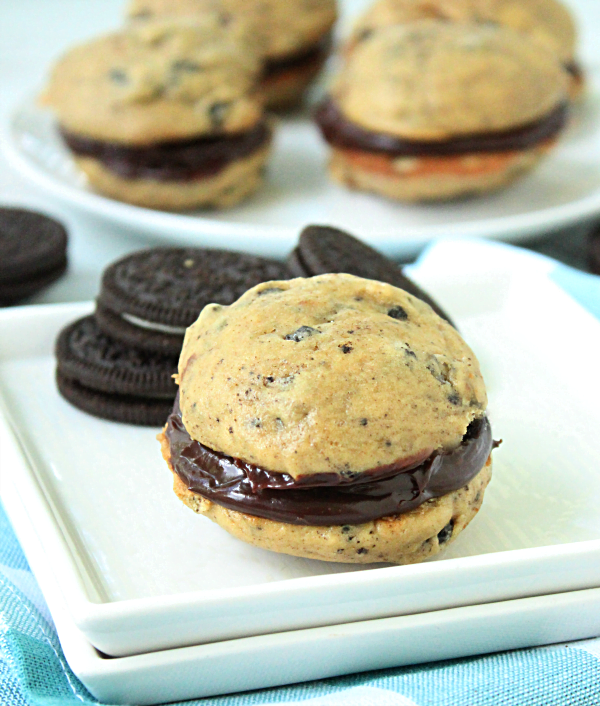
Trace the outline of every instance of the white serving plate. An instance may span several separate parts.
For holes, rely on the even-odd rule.
[[[34,521],[75,624],[93,645],[110,655],[124,655],[263,634],[387,617],[600,586],[600,508],[588,500],[600,492],[597,437],[600,420],[589,363],[600,346],[600,323],[547,278],[552,262],[505,246],[456,240],[434,246],[413,271],[414,278],[442,302],[478,355],[488,386],[493,433],[505,443],[495,452],[494,478],[479,516],[440,560],[407,567],[364,567],[304,560],[246,546],[182,505],[170,491],[171,477],[160,457],[154,431],[101,421],[76,410],[58,396],[53,381],[53,343],[60,326],[91,309],[87,304],[13,308],[0,312],[0,397],[5,416],[0,452]]]
[[[248,250],[260,254],[285,256],[295,244],[299,230],[305,223],[324,223],[345,228],[392,256],[408,256],[432,238],[472,236],[517,240],[563,227],[600,213],[600,47],[593,30],[600,25],[600,4],[595,0],[569,0],[582,34],[580,57],[586,74],[586,94],[574,111],[573,120],[556,149],[537,169],[503,191],[483,197],[445,204],[404,205],[365,193],[351,191],[330,182],[325,169],[328,151],[308,115],[283,118],[277,134],[266,186],[245,204],[223,212],[169,213],[131,206],[91,193],[58,137],[52,117],[29,99],[16,106],[4,133],[4,148],[12,164],[23,174],[63,202],[131,229],[176,242],[183,240],[202,245]],[[348,0],[341,3],[345,27],[367,0]]]
[[[283,685],[357,672],[581,639],[600,635],[600,588],[443,610],[409,616],[382,619],[280,633],[116,658],[107,658],[93,648],[74,624],[56,580],[55,569],[39,537],[33,521],[10,476],[2,483],[2,500],[31,566],[43,590],[68,664],[87,689],[101,702],[115,704],[154,704]]]

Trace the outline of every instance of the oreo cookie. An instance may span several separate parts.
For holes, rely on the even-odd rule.
[[[177,388],[172,378],[177,369],[178,356],[157,355],[127,346],[105,335],[99,328],[94,316],[90,315],[71,323],[60,332],[56,343],[55,352],[57,360],[56,378],[59,391],[67,400],[80,409],[101,418],[133,424],[162,426],[172,407]]]
[[[588,234],[587,253],[588,265],[591,272],[600,275],[600,225],[598,225]]]
[[[109,266],[104,273],[96,311],[97,323],[105,333],[122,342],[146,350],[177,356],[182,346],[185,329],[194,322],[205,305],[213,302],[225,305],[233,303],[248,289],[264,281],[290,279],[290,272],[284,263],[237,252],[195,248],[155,248],[131,254]]]
[[[376,250],[342,230],[328,226],[310,225],[301,232],[298,245],[288,257],[287,264],[293,275],[300,277],[306,277],[329,273],[346,273],[391,284],[406,291],[415,297],[425,302],[441,317],[454,326],[452,320],[434,300],[411,280],[403,274],[399,267]]]
[[[13,304],[35,293],[52,283],[65,272],[67,265],[67,233],[63,225],[54,219],[40,213],[18,208],[5,208],[0,208],[0,306]]]

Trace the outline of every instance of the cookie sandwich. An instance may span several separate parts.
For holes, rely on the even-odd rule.
[[[355,46],[380,28],[398,24],[404,24],[425,19],[434,19],[453,22],[471,22],[501,25],[523,34],[533,41],[538,42],[558,57],[570,75],[571,81],[570,87],[573,97],[580,92],[583,84],[583,72],[576,56],[577,33],[574,20],[568,8],[557,0],[450,0],[377,0],[356,20],[345,48],[346,53],[352,50]]]
[[[162,426],[172,406],[177,391],[173,380],[173,372],[177,362],[177,356],[153,353],[127,345],[105,334],[100,328],[94,315],[89,315],[73,322],[61,330],[55,345],[57,388],[62,397],[80,410],[97,417],[112,421],[144,426]]]
[[[109,265],[103,273],[100,292],[97,299],[95,315],[101,330],[107,335],[127,345],[153,352],[175,356],[174,373],[186,330],[197,318],[201,310],[211,302],[227,305],[232,303],[248,289],[262,282],[274,279],[284,279],[290,276],[285,263],[240,252],[198,248],[156,247],[130,254]]]
[[[171,210],[232,206],[257,189],[261,182],[271,142],[271,130],[256,91],[261,62],[236,33],[229,33],[217,15],[205,15],[201,21],[177,20],[150,22],[95,39],[68,52],[55,66],[42,101],[56,113],[62,137],[94,189],[113,198],[146,207]]]
[[[354,188],[408,201],[447,199],[490,191],[504,186],[534,166],[553,147],[566,123],[568,108],[568,78],[560,61],[544,47],[505,27],[426,20],[382,29],[360,42],[351,53],[315,116],[324,138],[331,145],[330,174],[337,181]]]
[[[245,23],[250,29],[263,59],[261,81],[261,92],[267,106],[274,109],[285,109],[297,105],[308,87],[321,69],[330,51],[332,29],[337,16],[336,0],[223,0],[131,0],[129,7],[129,17],[135,21],[145,21],[156,17],[175,16],[198,17],[211,10],[227,15],[231,24]]]
[[[67,267],[67,232],[62,223],[44,214],[29,210],[15,207],[0,207],[0,306],[15,304],[50,285],[63,275]]]
[[[110,264],[104,271],[94,314],[71,323],[60,332],[56,345],[56,379],[60,395],[81,410],[104,419],[138,425],[162,426],[172,408],[177,389],[174,380],[186,328],[196,320],[200,311],[211,301],[229,305],[251,287],[266,280],[287,278],[289,273],[284,263],[243,253],[198,248],[156,247],[132,253]]]
[[[311,278],[263,283],[250,290],[229,307],[209,305],[187,331],[179,363],[179,396],[160,438],[163,456],[173,473],[175,494],[191,509],[210,518],[239,539],[270,550],[326,561],[365,563],[377,562],[414,563],[433,555],[451,543],[478,512],[491,472],[492,435],[486,413],[486,392],[476,357],[452,326],[436,315],[426,303],[391,285],[342,274],[328,274]]]

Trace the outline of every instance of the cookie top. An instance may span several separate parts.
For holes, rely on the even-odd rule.
[[[366,129],[414,140],[445,140],[455,136],[504,131],[536,121],[567,100],[568,77],[558,59],[549,51],[512,30],[498,26],[423,20],[407,25],[399,25],[383,28],[359,43],[349,57],[331,90],[333,100],[348,119]]]
[[[311,278],[263,283],[251,289],[229,308],[210,304],[187,331],[179,364],[180,402],[184,424],[191,437],[210,448],[276,472],[284,472],[296,477],[318,473],[352,474],[400,461],[422,461],[437,449],[452,450],[459,445],[471,420],[484,416],[486,394],[476,357],[453,327],[436,315],[427,304],[390,285],[343,274],[329,274]]]
[[[20,208],[1,207],[0,212],[0,284],[15,282],[59,269],[66,264],[67,232],[60,222],[43,214]]]
[[[130,0],[128,15],[133,19],[144,20],[167,15],[188,16],[198,16],[208,11],[224,12],[237,20],[241,18],[252,26],[264,57],[270,59],[281,58],[317,43],[332,27],[337,17],[336,0],[244,0]]]
[[[238,31],[230,31],[219,15],[209,14],[198,20],[184,18],[144,23],[96,39],[71,49],[55,66],[41,101],[55,111],[62,127],[72,133],[100,140],[131,145],[144,145],[202,136],[243,132],[254,126],[262,118],[262,107],[253,93],[260,69],[260,60]]]
[[[540,43],[554,53],[564,62],[572,61],[574,55],[576,42],[576,28],[569,10],[556,0],[378,0],[356,21],[351,34],[350,42],[351,46],[368,36],[373,30],[396,24],[402,24],[424,19],[437,19],[464,22],[493,23],[505,26],[526,35],[531,39]]]

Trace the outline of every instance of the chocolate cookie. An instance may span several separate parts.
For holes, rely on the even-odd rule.
[[[344,273],[388,283],[406,291],[425,302],[440,316],[454,325],[450,318],[430,296],[403,274],[400,268],[376,250],[342,230],[328,226],[307,226],[301,233],[298,246],[293,250],[288,259],[288,267],[295,276],[306,277],[329,273]]]
[[[196,248],[154,248],[129,255],[113,263],[105,270],[98,299],[96,316],[100,327],[109,335],[124,343],[148,350],[173,355],[179,355],[186,328],[194,322],[203,308],[210,303],[230,304],[248,289],[263,281],[289,278],[289,272],[283,263],[243,253]]]
[[[65,272],[67,265],[67,234],[63,225],[54,219],[40,213],[18,208],[5,208],[0,208],[0,306],[12,304],[33,294],[56,280]]]
[[[172,406],[176,391],[172,376],[177,366],[177,357],[152,354],[124,345],[101,333],[94,316],[87,316],[65,327],[60,333],[56,343],[57,370],[56,374],[59,391],[70,402],[86,412],[105,419],[139,425],[162,425]]]
[[[589,268],[592,273],[600,275],[600,227],[597,226],[588,236],[588,264]]]
[[[305,279],[269,282],[255,286],[229,307],[210,304],[187,331],[178,369],[179,396],[160,438],[162,453],[174,475],[174,492],[192,509],[209,517],[239,538],[262,547],[299,556],[345,562],[415,562],[438,552],[458,535],[478,510],[491,472],[492,435],[485,411],[487,397],[477,360],[457,331],[417,298],[389,284],[342,274],[327,274]]]

